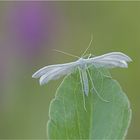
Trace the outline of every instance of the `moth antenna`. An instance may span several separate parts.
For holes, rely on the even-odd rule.
[[[69,56],[79,58],[77,59],[81,58],[77,56],[66,52],[55,49],[52,50],[57,52],[62,53]]]
[[[88,46],[84,52],[83,53],[81,57],[83,57],[87,51],[91,46],[91,44],[93,40],[93,34],[91,34],[91,39]]]

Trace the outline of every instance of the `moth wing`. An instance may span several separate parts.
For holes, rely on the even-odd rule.
[[[92,64],[97,68],[103,67],[108,68],[113,68],[117,67],[126,68],[128,67],[128,64],[124,61],[118,61],[114,60],[116,61],[112,60],[108,60],[100,61],[100,60]]]
[[[70,62],[72,63],[59,64],[46,66],[42,68],[35,72],[32,76],[32,78],[38,78],[51,71],[54,70],[61,68],[64,68],[70,66],[74,66],[78,63],[74,62]]]
[[[47,84],[50,80],[54,80],[58,79],[63,76],[68,74],[72,73],[75,68],[74,64],[73,66],[68,65],[70,66],[61,67],[53,68],[55,69],[51,70],[45,74],[41,76],[39,81],[40,83],[40,85]]]
[[[94,57],[97,59],[109,59],[109,58],[113,59],[120,60],[120,59],[125,61],[128,62],[132,61],[132,59],[128,56],[125,54],[121,52],[110,52],[112,53],[108,53],[100,56]],[[93,57],[93,59],[94,59],[94,58]]]
[[[127,62],[131,62],[132,60],[131,58],[123,53],[119,52],[111,52],[113,53],[108,53],[103,55],[91,58],[87,61],[89,61],[89,63],[91,63],[96,67],[102,67],[111,68],[118,67],[127,68],[128,66]]]

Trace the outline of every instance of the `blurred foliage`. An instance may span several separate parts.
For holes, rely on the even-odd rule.
[[[45,65],[57,63],[62,63],[76,60],[75,59],[52,51],[52,49],[56,49],[68,52],[80,56],[87,46],[90,40],[91,33],[93,33],[94,39],[90,52],[95,55],[97,55],[113,51],[120,51],[130,56],[133,60],[128,69],[115,69],[111,71],[113,78],[118,80],[124,90],[127,94],[130,100],[133,113],[133,117],[127,138],[133,139],[140,138],[139,128],[140,129],[139,123],[140,113],[139,107],[140,103],[139,85],[140,79],[139,71],[140,67],[140,54],[139,56],[140,48],[140,20],[139,16],[140,10],[140,2],[71,2],[4,2],[0,1],[0,30],[1,28],[0,37],[0,115],[0,138],[35,138],[37,139],[46,137],[46,125],[48,117],[48,112],[50,100],[54,97],[55,91],[61,82],[61,80],[51,82],[45,86],[39,86],[38,82],[31,78],[31,75],[38,69]],[[22,20],[21,15],[24,16],[23,22],[18,21]],[[30,34],[27,39],[26,36],[29,32]],[[22,11],[18,11],[21,7]],[[37,34],[32,36],[33,33]]]

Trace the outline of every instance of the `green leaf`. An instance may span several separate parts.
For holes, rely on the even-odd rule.
[[[92,66],[89,70],[95,87],[98,92],[102,98],[110,102],[105,102],[100,99],[97,95],[95,91],[91,90],[90,91],[88,96],[83,95],[82,87],[80,81],[79,73],[78,71],[68,76],[64,79],[62,83],[57,90],[55,98],[52,101],[50,105],[49,120],[47,126],[47,134],[49,139],[124,139],[127,133],[131,118],[131,111],[128,99],[127,97],[116,80],[109,78],[109,72],[104,69],[97,69]],[[89,84],[90,89],[92,89],[90,79]],[[86,109],[85,111],[84,104],[84,100]]]

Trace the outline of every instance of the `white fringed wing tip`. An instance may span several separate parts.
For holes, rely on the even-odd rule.
[[[48,72],[54,70],[58,68],[62,68],[66,67],[64,68],[72,66],[76,66],[76,62],[71,62],[69,63],[59,64],[53,65],[49,65],[42,68],[35,72],[32,76],[32,78],[38,78],[42,76]]]
[[[93,65],[97,67],[97,68],[100,67],[113,68],[117,67],[126,68],[128,67],[128,64],[127,63],[132,61],[132,59],[128,56],[123,53],[119,52],[113,52],[109,53],[99,56],[91,58],[92,60]]]
[[[39,82],[41,86],[42,85],[43,85],[47,83],[51,80],[55,80],[63,76],[71,73],[75,67],[75,65],[76,67],[75,62],[70,62],[72,63],[61,64],[46,66],[40,69],[32,75],[32,78],[40,78]]]

